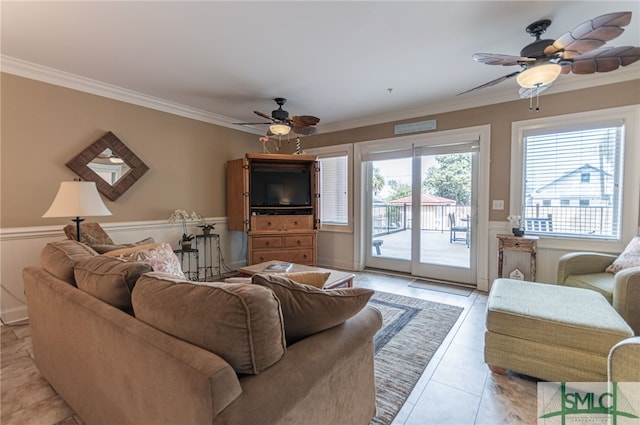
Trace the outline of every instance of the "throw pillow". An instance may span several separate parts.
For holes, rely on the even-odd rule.
[[[302,285],[280,275],[268,274],[257,274],[252,277],[253,284],[270,288],[280,300],[285,329],[286,343],[291,344],[305,337],[338,325],[359,312],[368,302],[375,291],[364,288],[351,288],[331,290],[323,290],[307,285]]]
[[[104,254],[104,253],[116,250],[135,247],[138,246],[151,244],[155,242],[151,236],[142,240],[133,243],[119,244],[102,244],[90,245],[90,247],[100,254]]]
[[[165,242],[156,243],[107,252],[103,255],[117,257],[129,261],[139,261],[144,262],[152,266],[154,271],[169,273],[181,279],[186,278],[182,270],[180,261],[169,244]]]
[[[113,306],[129,313],[132,313],[131,292],[139,277],[144,273],[153,271],[151,266],[142,262],[131,262],[111,257],[101,255],[82,260],[76,265],[74,273],[78,288]]]
[[[80,242],[73,240],[64,240],[55,242],[49,243],[41,250],[40,261],[42,268],[59,279],[76,286],[76,282],[74,276],[74,268],[79,261],[83,259],[93,257],[98,255],[95,251],[88,246]]]
[[[324,286],[330,275],[330,272],[319,272],[310,271],[306,272],[296,272],[284,273],[280,274],[280,276],[288,278],[298,283],[303,284],[310,285],[322,289]]]
[[[169,274],[152,272],[141,277],[134,288],[132,300],[134,312],[138,319],[169,334],[215,353],[229,363],[237,373],[258,374],[280,360],[285,355],[286,347],[280,303],[271,290],[254,285],[217,283],[195,284],[179,280]]]
[[[640,236],[636,236],[628,244],[625,249],[611,265],[607,267],[606,272],[615,274],[617,272],[624,269],[640,266]]]
[[[112,240],[100,225],[99,223],[89,222],[84,222],[80,224],[81,242],[88,244],[93,244],[97,245],[104,244],[115,244]],[[68,238],[72,240],[77,240],[77,229],[75,224],[70,224],[62,228]]]

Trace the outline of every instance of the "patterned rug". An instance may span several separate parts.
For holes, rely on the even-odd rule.
[[[406,400],[430,360],[458,318],[464,308],[376,291],[369,304],[381,311],[383,318],[383,325],[375,338],[375,363],[377,404],[377,413],[370,424],[374,425],[389,425]]]

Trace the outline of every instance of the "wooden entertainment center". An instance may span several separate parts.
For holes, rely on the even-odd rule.
[[[319,163],[314,155],[292,155],[247,153],[245,157],[227,162],[227,217],[229,230],[244,231],[248,233],[248,246],[247,257],[248,265],[261,263],[272,260],[278,260],[311,266],[317,266],[317,230],[319,226],[318,208],[319,196]]]

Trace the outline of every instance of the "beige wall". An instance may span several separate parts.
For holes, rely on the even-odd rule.
[[[308,148],[388,138],[393,137],[394,125],[406,122],[413,122],[430,119],[437,120],[437,131],[449,130],[487,124],[491,124],[491,159],[490,182],[490,199],[505,199],[505,210],[489,210],[489,221],[506,221],[509,209],[511,137],[511,126],[512,122],[629,105],[640,104],[640,80],[631,81],[552,95],[547,95],[540,98],[541,110],[537,112],[528,111],[528,100],[521,100],[416,118],[412,119],[318,135],[305,140],[304,147]]]
[[[3,73],[1,83],[1,201],[0,228],[64,224],[66,219],[41,219],[55,195],[60,182],[77,176],[63,164],[107,131],[112,131],[151,168],[127,193],[114,202],[104,199],[113,216],[100,218],[100,222],[118,222],[165,219],[176,208],[195,210],[208,217],[225,216],[225,185],[224,164],[227,160],[240,157],[246,152],[260,152],[260,146],[255,135],[69,89]],[[511,123],[517,121],[636,104],[640,103],[640,80],[626,82],[541,97],[541,112],[529,112],[527,100],[520,100],[313,136],[304,139],[305,148],[373,140],[392,137],[394,124],[436,118],[439,131],[486,124],[490,124],[492,135],[490,186],[490,199],[505,199],[505,210],[490,210],[490,221],[505,221],[509,210],[509,178]]]
[[[78,177],[64,164],[108,131],[112,131],[118,137],[149,166],[150,170],[120,198],[113,202],[104,197],[105,203],[114,215],[100,218],[100,222],[119,222],[167,219],[172,211],[178,208],[197,211],[207,217],[225,217],[225,161],[243,156],[245,152],[260,151],[261,147],[255,135],[61,87],[2,73],[1,78],[1,183],[0,228],[67,224],[69,219],[45,219],[41,218],[55,196],[60,182]]]

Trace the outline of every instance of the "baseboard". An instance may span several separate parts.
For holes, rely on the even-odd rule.
[[[10,324],[22,321],[28,319],[28,310],[26,306],[18,307],[2,310],[2,321],[7,324]]]

